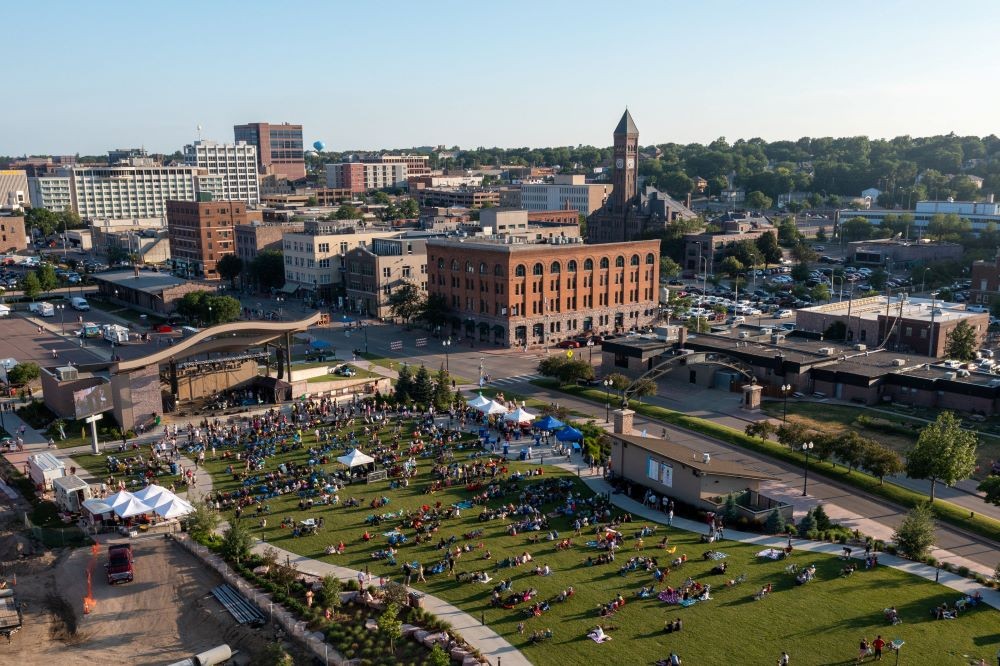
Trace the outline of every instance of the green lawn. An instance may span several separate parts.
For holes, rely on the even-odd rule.
[[[367,352],[363,352],[357,356],[360,358],[369,361],[374,364],[397,372],[403,362],[407,362],[413,368],[419,367],[420,363],[416,363],[409,361],[405,358],[389,358],[376,353]],[[467,385],[475,382],[461,376],[449,373],[451,378],[459,385]],[[427,368],[432,375],[439,369],[429,366]]]
[[[529,543],[526,535],[508,536],[502,521],[479,522],[480,507],[463,511],[461,518],[444,521],[433,543],[414,546],[411,541],[399,549],[398,562],[419,560],[428,568],[443,558],[435,541],[455,535],[459,544],[484,542],[494,559],[486,561],[478,549],[459,558],[455,571],[489,570],[495,578],[513,576],[514,590],[539,589],[538,600],[548,600],[571,584],[578,593],[566,603],[553,603],[551,611],[526,621],[520,607],[510,610],[489,608],[490,585],[460,584],[444,575],[430,576],[417,587],[457,605],[476,617],[484,612],[487,623],[541,666],[590,663],[648,664],[675,649],[689,664],[772,664],[785,648],[799,664],[846,664],[855,656],[858,638],[876,634],[906,640],[907,663],[970,663],[963,655],[990,658],[996,650],[997,627],[995,610],[979,610],[954,621],[931,621],[928,610],[943,601],[954,602],[960,595],[943,587],[886,568],[859,572],[849,579],[839,577],[841,563],[834,557],[797,553],[791,560],[800,565],[817,564],[819,579],[799,588],[783,569],[788,562],[756,561],[756,547],[728,542],[716,547],[728,553],[729,577],[746,571],[749,581],[731,589],[722,585],[724,577],[707,575],[714,563],[700,559],[705,548],[693,534],[659,528],[656,536],[647,538],[644,555],[668,557],[651,546],[666,534],[692,560],[667,576],[667,584],[679,585],[688,577],[714,585],[713,600],[685,609],[635,597],[636,590],[653,580],[647,573],[619,574],[619,567],[633,555],[631,539],[614,564],[582,567],[585,557],[597,552],[584,547],[585,538],[575,538],[572,550],[559,552],[552,542]],[[381,534],[393,528],[394,520],[370,530],[378,537],[369,545],[361,541],[366,516],[440,502],[444,507],[471,496],[463,486],[428,495],[430,460],[419,457],[419,476],[407,489],[389,490],[387,482],[349,487],[340,493],[342,500],[353,495],[366,501],[361,508],[323,507],[299,512],[295,494],[268,499],[271,510],[267,528],[253,530],[270,542],[303,555],[400,579],[401,570],[369,555],[387,544]],[[629,602],[612,621],[614,641],[598,646],[584,635],[600,621],[595,608],[620,592]],[[526,551],[532,553],[535,564],[549,564],[555,572],[551,577],[534,576],[529,566],[492,572],[496,561]],[[322,515],[326,525],[320,534],[295,539],[278,525],[286,515],[297,521]],[[237,487],[222,461],[208,462],[217,488],[226,491]],[[905,623],[894,629],[885,624],[880,610],[895,604]],[[304,461],[307,454],[301,450],[268,458],[265,472],[286,460]],[[556,637],[540,645],[531,645],[527,638],[533,630],[551,628]],[[544,477],[567,476],[585,497],[589,490],[567,471],[546,467]],[[665,619],[683,618],[685,631],[667,636],[661,631]],[[775,586],[772,597],[756,603],[751,594],[769,581]],[[324,547],[342,540],[347,544],[345,555],[324,556]],[[571,536],[568,518],[555,518],[552,525],[564,536]],[[373,511],[366,504],[381,495],[391,498],[388,506]],[[467,542],[461,535],[482,528],[484,535]],[[623,529],[630,537],[641,525],[634,522]],[[525,619],[526,635],[518,635],[517,624]],[[521,463],[510,463],[510,470],[525,469]],[[518,502],[516,492],[502,501]]]
[[[327,374],[307,379],[307,383],[317,383],[329,381],[339,381],[351,379],[360,379],[379,378],[383,376],[361,368],[355,365],[347,364],[358,373],[353,377],[348,377],[335,374]]]

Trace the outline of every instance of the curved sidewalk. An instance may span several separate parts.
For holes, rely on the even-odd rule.
[[[920,563],[885,553],[879,553],[879,565],[893,568],[941,584],[960,593],[970,595],[978,591],[982,594],[984,603],[1000,610],[1000,590],[984,587],[974,580]],[[787,537],[742,532],[726,528],[724,541],[736,541],[758,545],[764,548],[771,547],[782,548],[787,545]],[[651,522],[667,524],[663,514],[621,494],[610,494],[611,502],[618,507]],[[843,547],[839,544],[801,539],[793,539],[793,545],[796,551],[818,552],[829,555],[841,556]],[[585,484],[597,493],[612,493],[612,487],[599,475],[589,475],[585,473],[581,477]],[[675,516],[671,527],[686,531],[705,534],[706,528],[705,524]],[[576,466],[563,463],[560,467],[576,472]],[[863,551],[854,555],[854,559],[864,560]]]
[[[436,597],[414,588],[406,588],[421,595],[424,609],[452,625],[453,629],[470,645],[479,651],[492,664],[498,664],[502,657],[504,666],[531,666],[531,662],[526,659],[523,654],[488,626],[482,624],[472,616],[456,607]],[[253,549],[257,553],[262,553],[266,547],[274,548],[281,557],[287,557],[291,564],[300,572],[321,577],[332,574],[342,580],[358,580],[359,571],[298,555],[267,542],[258,540]]]

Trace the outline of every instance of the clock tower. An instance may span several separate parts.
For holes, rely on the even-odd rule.
[[[614,144],[613,153],[614,157],[613,190],[610,197],[612,213],[623,214],[627,211],[628,207],[637,194],[638,146],[638,130],[627,108],[614,132]]]

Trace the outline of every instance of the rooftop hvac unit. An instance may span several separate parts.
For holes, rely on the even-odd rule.
[[[750,333],[746,331],[743,331],[739,333],[739,338],[742,339],[749,339],[750,335]]]
[[[895,367],[901,367],[905,366],[906,362],[905,359],[898,358],[892,360],[892,366]]]
[[[866,344],[859,343],[854,345],[853,349],[857,351],[865,351],[868,349],[867,348]]]
[[[957,373],[959,378],[960,377],[968,377],[971,375],[970,374],[969,370],[964,369],[960,369]]]
[[[834,351],[834,349],[832,348],[826,347],[824,348],[820,348],[818,351],[819,354],[828,356],[833,355]]]
[[[785,340],[785,335],[781,334],[771,334],[771,344],[779,344]]]
[[[59,381],[74,381],[79,378],[78,369],[75,367],[70,367],[60,367],[56,369],[56,375]]]
[[[710,454],[706,452],[707,453],[703,453],[703,464],[708,464],[711,462],[711,458]]]
[[[956,379],[957,377],[957,373],[952,371],[953,372],[948,372],[944,375],[946,380],[950,380],[952,381]]]

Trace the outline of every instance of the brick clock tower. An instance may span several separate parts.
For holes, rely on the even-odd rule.
[[[614,132],[614,145],[613,152],[614,158],[613,189],[610,197],[612,214],[624,215],[632,201],[637,195],[638,147],[638,130],[627,108]]]

